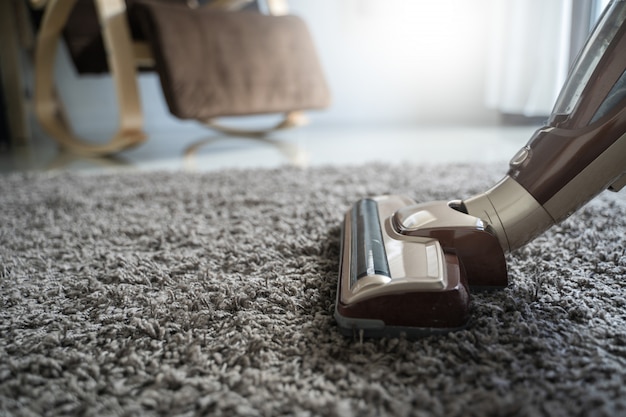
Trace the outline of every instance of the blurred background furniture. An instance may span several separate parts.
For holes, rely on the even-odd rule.
[[[31,0],[32,6],[43,10],[36,41],[34,106],[37,117],[43,129],[63,147],[74,153],[85,155],[104,155],[113,154],[142,143],[146,138],[137,80],[138,71],[157,71],[170,113],[182,119],[194,119],[226,134],[262,136],[276,130],[299,126],[306,122],[302,110],[326,107],[329,103],[329,92],[311,38],[303,21],[294,16],[289,16],[285,0],[267,0],[268,14],[263,14],[257,1],[241,0],[185,1],[181,0]],[[119,112],[118,130],[107,143],[93,143],[74,134],[55,88],[54,66],[58,45],[63,37],[78,74],[110,73],[115,86]],[[225,127],[214,120],[221,116],[235,116],[283,112],[284,119],[276,125],[260,130],[247,130]]]
[[[29,109],[27,97],[28,86],[31,82],[27,61],[34,47],[34,37],[29,19],[28,7],[24,0],[5,0],[0,2],[0,149],[14,145],[23,145],[27,143],[30,136],[29,119]]]

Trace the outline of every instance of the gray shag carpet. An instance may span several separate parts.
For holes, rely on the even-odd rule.
[[[626,270],[625,235],[626,199],[624,194],[604,193],[561,224],[508,257],[511,284],[503,291],[473,294],[471,321],[467,330],[410,341],[403,338],[361,341],[339,335],[333,318],[342,215],[359,197],[396,192],[424,201],[467,197],[494,184],[506,171],[506,164],[413,166],[376,164],[368,166],[262,170],[232,170],[213,173],[139,172],[89,175],[65,173],[13,174],[0,179],[0,415],[61,415],[372,416],[609,416],[626,415]]]

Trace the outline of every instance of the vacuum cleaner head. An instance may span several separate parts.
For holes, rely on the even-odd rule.
[[[442,201],[420,204],[404,196],[379,196],[361,200],[345,213],[335,316],[342,333],[371,337],[406,335],[410,337],[451,331],[466,326],[470,311],[470,288],[501,288],[507,286],[507,272],[504,254],[522,246],[568,216],[605,189],[617,191],[626,185],[626,45],[626,0],[613,0],[608,5],[578,58],[561,92],[547,126],[537,130],[526,145],[511,159],[509,172],[501,181],[485,192],[461,201]]]
[[[460,212],[460,202],[437,202],[419,205],[408,197],[393,195],[359,200],[345,215],[337,301],[335,316],[344,334],[351,334],[357,329],[368,337],[405,334],[415,336],[448,331],[464,327],[469,317],[470,285],[485,288],[506,287],[507,279],[504,253],[493,230],[480,219]],[[476,278],[468,283],[468,276]]]

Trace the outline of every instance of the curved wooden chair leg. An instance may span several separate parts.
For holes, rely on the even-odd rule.
[[[40,31],[37,36],[35,58],[35,111],[40,123],[47,133],[68,151],[83,155],[110,155],[143,142],[146,136],[143,130],[143,117],[141,111],[131,39],[125,16],[125,0],[95,0],[102,27],[109,66],[115,85],[119,106],[120,121],[117,133],[106,143],[91,143],[76,136],[63,116],[61,105],[55,93],[54,78],[54,63],[61,33],[76,0],[52,0],[47,3]]]
[[[310,157],[307,151],[300,146],[287,141],[283,141],[271,138],[261,137],[252,137],[249,139],[269,145],[275,148],[285,156],[290,164],[295,167],[304,168],[309,165]],[[225,138],[213,137],[204,139],[193,143],[183,150],[183,163],[185,170],[192,171],[197,169],[196,157],[201,149],[204,147],[224,139]]]
[[[242,129],[229,127],[216,122],[212,119],[204,121],[205,126],[227,135],[249,137],[259,138],[264,137],[275,131],[283,130],[303,126],[308,124],[308,119],[302,111],[291,111],[284,114],[284,118],[277,124],[266,129]]]

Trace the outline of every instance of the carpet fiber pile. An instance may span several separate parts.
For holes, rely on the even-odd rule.
[[[339,335],[333,317],[343,212],[362,196],[389,193],[407,194],[419,201],[465,198],[494,184],[506,170],[506,165],[389,166],[383,164],[356,167],[225,171],[213,173],[142,172],[88,175],[64,173],[16,174],[0,177],[0,415],[117,415],[372,416],[376,415],[421,416],[626,416],[626,196],[607,192],[527,246],[507,256],[511,284],[503,291],[473,294],[471,320],[467,330],[410,341],[403,338],[361,341]]]

